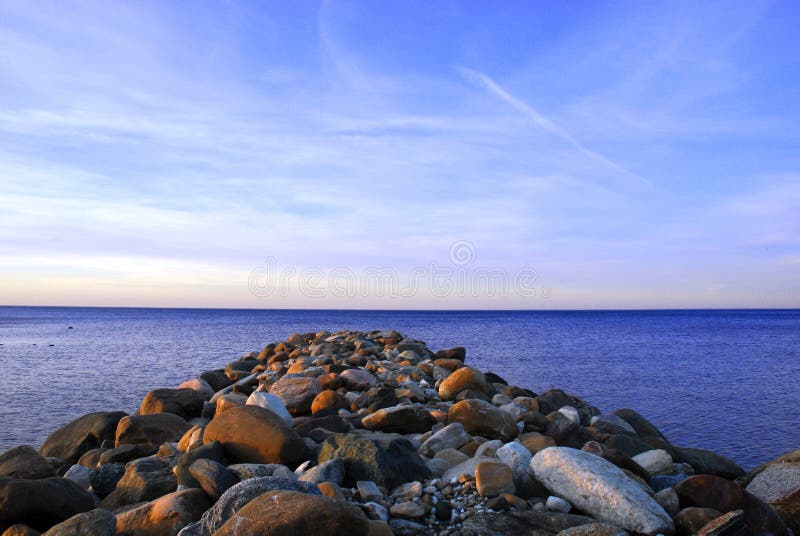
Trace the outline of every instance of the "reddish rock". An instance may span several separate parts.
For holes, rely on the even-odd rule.
[[[711,475],[695,475],[684,480],[676,485],[675,490],[679,498],[682,507],[692,507],[711,508],[720,512],[724,513],[741,508],[743,500],[743,493],[740,487],[735,483],[720,477]]]
[[[483,393],[487,393],[487,385],[483,374],[479,371],[469,367],[462,367],[450,374],[439,386],[439,395],[441,399],[446,401],[455,400],[457,396],[461,391],[472,390]]]
[[[448,410],[448,422],[461,422],[466,432],[472,435],[479,435],[491,439],[501,439],[505,442],[509,441],[517,435],[518,429],[516,423],[509,413],[499,409],[487,402],[476,399],[468,399],[456,403]]]

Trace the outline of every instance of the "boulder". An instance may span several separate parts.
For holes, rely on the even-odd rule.
[[[676,484],[675,490],[683,508],[691,507],[708,508],[724,513],[741,508],[744,499],[742,489],[735,483],[723,478],[711,475],[694,475]]]
[[[649,475],[654,476],[658,475],[669,474],[673,468],[673,462],[672,458],[668,452],[662,449],[655,449],[643,452],[632,457],[631,460],[637,464],[646,471]]]
[[[744,475],[743,469],[730,459],[722,455],[707,450],[699,449],[677,447],[673,447],[672,457],[675,461],[690,464],[697,474],[709,474],[732,480]]]
[[[315,484],[319,484],[323,482],[332,482],[339,485],[343,483],[346,470],[344,462],[341,458],[334,458],[330,460],[313,467],[302,473],[299,480]]]
[[[122,506],[151,500],[176,490],[177,486],[177,480],[169,464],[157,458],[142,458],[131,462],[126,466],[124,474],[113,491],[100,503],[102,507],[112,511]]]
[[[41,536],[40,532],[24,524],[14,524],[6,529],[2,534],[2,536]]]
[[[140,415],[164,413],[169,413],[177,415],[185,419],[189,419],[200,416],[205,402],[209,398],[202,393],[193,389],[183,388],[185,389],[156,389],[147,393],[142,402],[139,411]]]
[[[104,509],[95,509],[90,511],[78,514],[59,524],[54,526],[46,532],[43,536],[82,536],[86,535],[97,536],[116,536],[116,518],[114,514]]]
[[[74,420],[52,433],[44,442],[40,450],[41,456],[59,458],[71,463],[76,463],[83,454],[93,449],[99,448],[104,441],[114,439],[119,421],[128,414],[117,411],[115,412],[98,412],[85,415]]]
[[[323,410],[330,409],[336,410],[349,407],[348,406],[347,400],[337,392],[333,390],[324,390],[316,396],[312,402],[311,409],[312,415]]]
[[[470,367],[463,367],[454,371],[442,381],[438,389],[440,398],[446,401],[455,400],[459,393],[466,390],[471,390],[487,393],[487,385],[483,374],[479,371]]]
[[[635,436],[636,434],[635,430],[628,422],[614,414],[601,414],[591,418],[590,423],[592,427],[604,433],[611,434],[623,434],[627,433]]]
[[[200,459],[206,459],[221,462],[223,458],[223,449],[221,444],[216,440],[189,451],[182,455],[173,469],[173,473],[177,476],[178,485],[190,487],[200,487],[200,483],[192,476],[189,470],[190,466]]]
[[[687,507],[680,511],[674,518],[675,529],[677,536],[690,536],[697,533],[701,528],[722,515],[719,511],[710,508],[694,507]]]
[[[475,478],[477,491],[481,496],[488,497],[493,497],[505,492],[514,494],[515,488],[513,474],[509,466],[502,462],[484,461],[477,464],[475,470]]]
[[[307,456],[306,444],[299,435],[287,425],[283,419],[271,411],[258,406],[246,405],[233,408],[215,417],[206,427],[203,439],[204,443],[219,441],[222,445],[225,456],[229,463],[275,463],[291,465],[305,460]]]
[[[437,422],[424,407],[417,405],[401,405],[395,407],[380,409],[362,419],[362,423],[363,427],[369,430],[398,433],[402,434],[421,433],[429,430]]]
[[[181,383],[178,387],[178,389],[191,389],[196,391],[202,395],[207,401],[215,395],[215,391],[209,383],[200,377],[187,380]]]
[[[432,457],[438,452],[445,449],[457,449],[470,442],[473,439],[465,432],[464,427],[460,422],[454,422],[434,433],[420,446],[419,451],[423,456]]]
[[[582,451],[566,447],[550,447],[539,452],[532,458],[531,467],[537,479],[552,493],[567,500],[574,506],[600,520],[615,524],[630,531],[648,534],[671,533],[674,529],[672,520],[659,504],[647,494],[642,487],[630,478],[618,467],[598,456]]]
[[[780,461],[771,463],[757,470],[757,473],[750,478],[746,490],[763,501],[771,505],[774,510],[779,513],[786,523],[796,534],[800,534],[800,458],[796,461]]]
[[[329,437],[322,443],[318,456],[318,464],[341,457],[345,465],[345,485],[351,485],[360,480],[370,480],[389,489],[403,483],[416,480],[423,480],[430,476],[430,472],[421,459],[410,441],[401,435],[366,431],[355,431],[348,434],[336,434]]]
[[[176,536],[183,527],[199,519],[202,515],[211,505],[210,501],[203,491],[199,489],[188,489],[168,494],[118,514],[116,526],[117,536]]]
[[[215,501],[228,489],[239,482],[238,478],[222,464],[213,460],[201,458],[197,460],[188,468],[191,475],[210,498]]]
[[[100,498],[104,498],[112,492],[116,488],[117,484],[125,472],[125,466],[121,463],[111,463],[102,465],[95,469],[90,473],[89,478],[92,489]]]
[[[466,351],[466,347],[455,347],[453,348],[440,350],[436,352],[436,357],[439,359],[453,359],[458,360],[463,363],[465,361]]]
[[[236,513],[255,498],[271,491],[284,490],[313,495],[321,495],[320,491],[313,484],[275,477],[262,477],[245,480],[228,489],[212,507],[202,515],[201,523],[202,527],[200,534],[209,535],[214,534]]]
[[[87,489],[91,486],[90,477],[92,470],[84,466],[76,464],[64,473],[63,477],[73,481],[83,489]]]
[[[40,479],[22,479],[0,478],[0,527],[21,523],[41,531],[46,530],[54,525],[62,522],[77,514],[94,509],[94,500],[91,494],[70,480],[56,477]]]
[[[481,436],[491,439],[500,439],[505,442],[509,441],[517,435],[518,431],[516,423],[510,414],[485,401],[474,399],[459,401],[448,409],[448,422],[460,422],[467,433]]]
[[[290,491],[270,491],[252,500],[243,508],[236,512],[213,536],[259,536],[267,534],[281,535],[304,534],[324,534],[332,536],[369,536],[369,521],[360,509],[343,502],[325,497],[309,495]]]
[[[462,536],[543,536],[556,534],[571,528],[589,524],[596,521],[586,516],[531,510],[524,511],[478,514],[469,517],[464,523],[460,532]]]
[[[375,386],[377,382],[375,377],[368,371],[363,369],[347,369],[340,374],[339,376],[343,386],[352,391],[366,391]]]
[[[116,446],[124,444],[146,444],[159,445],[166,442],[178,442],[181,438],[191,427],[184,419],[177,415],[170,413],[156,413],[145,415],[127,416],[120,419],[116,431]]]
[[[631,409],[620,409],[613,412],[613,414],[627,422],[633,429],[638,437],[656,437],[664,441],[667,441],[666,437],[651,423],[637,412]]]
[[[52,477],[56,476],[55,472],[52,465],[32,447],[25,445],[12,448],[0,454],[0,478],[7,477],[25,479],[38,479]]]
[[[270,388],[270,393],[278,397],[292,416],[304,415],[309,413],[314,399],[321,391],[320,385],[315,378],[303,376],[291,375],[285,375]]]
[[[255,391],[246,399],[246,405],[254,405],[271,411],[283,419],[289,426],[293,426],[293,419],[289,412],[284,405],[281,399],[277,395],[259,391]]]

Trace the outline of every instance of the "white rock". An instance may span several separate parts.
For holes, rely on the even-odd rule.
[[[537,453],[531,461],[531,467],[536,477],[550,492],[563,498],[577,508],[600,520],[615,524],[627,530],[650,535],[674,532],[674,526],[671,518],[658,503],[620,469],[608,461],[587,452],[565,447],[549,447]]]
[[[509,442],[496,451],[496,455],[500,461],[506,464],[511,468],[514,475],[518,475],[528,470],[532,459],[532,455],[528,449],[518,442]]]
[[[580,425],[580,416],[576,408],[569,406],[562,406],[558,411],[574,424]]]
[[[259,391],[254,391],[248,398],[245,405],[251,405],[258,406],[273,412],[286,422],[291,427],[293,424],[293,419],[286,408],[281,399],[277,396],[272,394]]]
[[[546,508],[548,511],[562,513],[566,514],[571,510],[571,506],[568,502],[563,499],[559,497],[553,496],[549,496],[546,501]]]
[[[643,452],[632,457],[633,460],[653,476],[672,473],[673,460],[669,453],[661,449],[655,449]]]

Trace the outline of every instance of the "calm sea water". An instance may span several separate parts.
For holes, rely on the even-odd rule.
[[[800,445],[800,310],[752,310],[593,312],[485,312],[220,310],[0,307],[0,376],[3,380],[3,401],[0,405],[0,451],[19,444],[38,445],[51,431],[77,416],[97,410],[134,410],[149,389],[171,387],[207,369],[218,367],[243,354],[295,332],[349,329],[395,329],[427,342],[433,350],[460,345],[466,346],[468,364],[495,372],[513,383],[539,392],[557,386],[607,411],[623,407],[634,408],[655,423],[675,444],[711,449],[727,455],[747,468]]]

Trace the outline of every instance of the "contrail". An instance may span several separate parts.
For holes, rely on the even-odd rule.
[[[528,117],[541,128],[557,136],[570,144],[583,154],[592,159],[600,162],[626,175],[646,184],[651,184],[650,181],[633,172],[602,155],[586,147],[582,144],[567,131],[551,121],[540,113],[536,109],[512,95],[487,75],[472,69],[460,67],[455,67],[460,75],[468,82],[485,90],[499,98]]]

